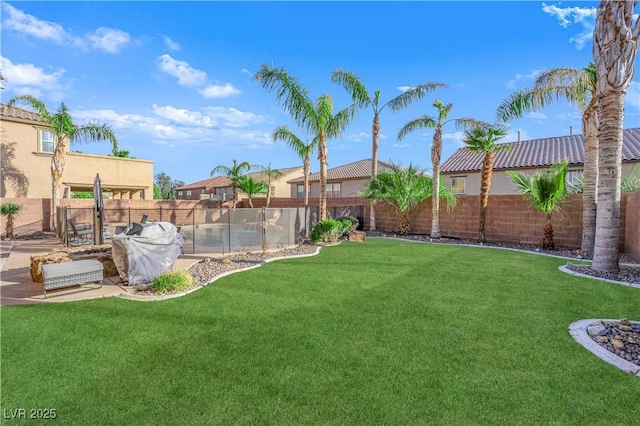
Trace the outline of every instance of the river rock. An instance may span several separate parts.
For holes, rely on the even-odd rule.
[[[623,341],[621,340],[612,339],[611,342],[611,343],[616,349],[623,350],[625,349],[625,345]]]
[[[589,326],[587,329],[588,334],[591,336],[602,336],[606,334],[607,333],[606,328],[605,326],[601,325],[592,325],[594,326]]]

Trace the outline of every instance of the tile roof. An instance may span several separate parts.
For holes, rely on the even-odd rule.
[[[302,173],[303,166],[298,166],[296,167],[283,168],[277,169],[277,170],[284,174],[286,177],[286,175],[299,170],[302,175],[303,171]],[[267,176],[263,173],[265,172],[257,171],[256,172],[252,172],[247,174],[248,175],[259,181],[268,181]]]
[[[204,180],[200,181],[176,188],[176,190],[186,190],[203,188],[207,189],[219,187],[226,187],[230,186],[230,180],[225,176],[217,176]]]
[[[570,165],[578,165],[583,164],[584,139],[582,135],[572,135],[508,143],[512,148],[495,153],[494,170],[524,168],[547,167],[567,159]],[[441,173],[451,173],[481,171],[483,153],[473,153],[467,148],[459,148],[441,166]],[[640,128],[633,128],[623,130],[623,138],[622,161],[640,161]]]
[[[43,123],[44,121],[39,117],[37,113],[20,108],[16,107],[10,107],[6,104],[0,102],[0,118],[11,118],[28,121]]]
[[[327,181],[358,179],[368,179],[371,175],[372,159],[365,159],[333,168],[327,169]],[[378,171],[389,170],[391,166],[389,163],[378,161]],[[319,182],[320,178],[319,172],[309,175],[309,182]],[[292,184],[304,182],[304,177],[300,177],[286,182]]]

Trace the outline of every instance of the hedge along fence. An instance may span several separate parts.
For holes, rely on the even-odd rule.
[[[543,238],[545,218],[543,213],[533,209],[521,195],[490,195],[488,203],[486,221],[486,237],[488,241],[530,244],[541,244]],[[478,239],[480,195],[458,195],[458,205],[451,211],[447,211],[445,202],[441,203],[440,220],[441,235],[469,239]],[[562,212],[553,214],[554,238],[557,245],[572,248],[579,248],[581,244],[582,224],[582,195],[572,195],[561,205]],[[621,209],[620,249],[630,253],[637,258],[640,253],[640,191],[622,195]],[[410,213],[411,232],[418,234],[429,234],[431,230],[431,200],[426,200]],[[379,204],[376,217],[377,229],[384,231],[394,231],[398,217],[391,208],[384,204]]]

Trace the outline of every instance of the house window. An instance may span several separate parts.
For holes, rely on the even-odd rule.
[[[205,188],[201,189],[201,194],[204,194],[205,193],[205,189],[203,189]]]
[[[451,189],[454,194],[465,194],[465,185],[466,177],[462,176],[459,176],[455,177],[451,177]]]
[[[275,191],[276,187],[275,186],[271,186],[270,189],[270,195],[271,197],[275,197]]]
[[[40,132],[40,151],[42,152],[53,153],[55,144],[54,136],[53,132],[47,130],[41,129]]]
[[[297,198],[304,198],[304,185],[297,185]]]
[[[187,190],[186,192],[186,196],[188,197],[191,196],[191,190]]]
[[[327,197],[340,197],[341,195],[341,183],[328,183],[326,187],[326,193]]]
[[[183,193],[183,191],[177,191],[177,195],[178,197],[182,197]]]

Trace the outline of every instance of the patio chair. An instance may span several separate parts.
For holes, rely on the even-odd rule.
[[[81,235],[85,240],[88,240],[89,236],[93,237],[93,226],[89,223],[81,223],[76,226],[72,220],[68,218],[67,223],[67,232],[68,236],[73,235],[78,242]],[[68,239],[70,242],[71,240],[69,237]]]

